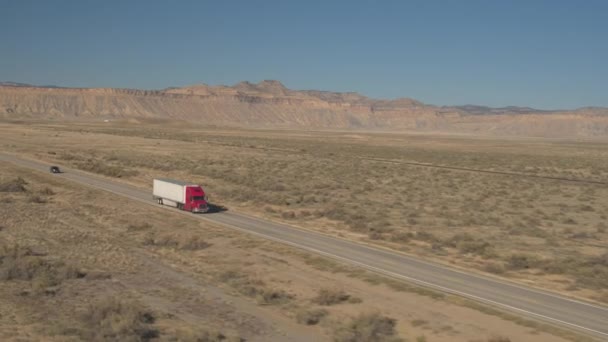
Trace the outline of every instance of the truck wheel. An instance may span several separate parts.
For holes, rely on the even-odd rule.
[[[158,200],[158,204],[161,205],[163,205],[163,201],[162,198],[159,198]]]

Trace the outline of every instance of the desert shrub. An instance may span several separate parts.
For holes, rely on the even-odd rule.
[[[269,206],[265,206],[264,209],[265,212],[273,214],[277,212],[274,208]]]
[[[257,288],[256,292],[256,299],[259,304],[271,305],[275,305],[282,304],[289,302],[294,296],[282,290],[277,289]]]
[[[417,231],[414,237],[417,240],[433,243],[434,242],[440,242],[440,239],[431,233],[429,232],[423,231],[419,231],[418,233]]]
[[[224,282],[229,283],[240,279],[246,277],[246,275],[236,270],[228,270],[219,274],[217,278],[222,282]]]
[[[487,342],[511,342],[510,338],[502,336],[494,336],[487,339]]]
[[[370,230],[368,221],[364,218],[358,217],[360,215],[355,215],[354,217],[350,217],[345,220],[344,222],[349,226],[352,231],[364,233],[368,233],[372,232]]]
[[[422,319],[416,319],[411,321],[411,325],[415,327],[426,325],[430,322],[427,321]]]
[[[9,246],[2,246],[0,249],[0,280],[10,281],[11,280],[23,280],[30,281],[33,289],[37,293],[43,292],[48,288],[56,286],[68,279],[83,278],[86,274],[80,271],[76,268],[59,261],[51,261],[33,253],[31,249],[16,244]]]
[[[47,187],[45,187],[39,192],[42,194],[47,196],[51,196],[55,195],[55,193],[51,188]]]
[[[317,304],[321,305],[325,305],[327,306],[342,303],[348,301],[351,296],[342,290],[334,289],[330,289],[324,288],[319,290],[317,295],[312,301]]]
[[[338,221],[345,221],[349,216],[349,215],[346,211],[346,210],[341,207],[337,207],[333,206],[323,212],[323,216],[324,216],[330,219]]]
[[[534,237],[545,238],[549,236],[547,232],[542,229],[537,227],[538,226],[531,226],[521,223],[516,227],[513,227],[509,229],[509,234],[514,235],[521,235]]]
[[[410,241],[410,239],[414,237],[413,233],[407,232],[398,231],[392,233],[390,239],[391,241],[401,243],[406,243]]]
[[[199,250],[207,248],[212,245],[205,241],[199,236],[193,236],[193,237],[185,239],[180,240],[178,245],[180,249],[185,250]]]
[[[22,178],[20,177],[16,177],[18,178],[1,183],[0,184],[0,192],[23,192],[27,191],[25,187],[28,183]]]
[[[266,185],[265,189],[262,190],[272,191],[276,191],[278,192],[285,191],[289,188],[284,185],[285,184],[280,183],[276,183],[272,182],[272,183]]]
[[[302,324],[311,325],[315,325],[319,323],[322,319],[328,315],[328,311],[323,309],[314,309],[310,310],[303,310],[299,311],[296,315],[296,319],[298,323]]]
[[[68,161],[82,159],[82,158],[76,155],[68,153],[63,153],[59,155],[59,157],[60,159]]]
[[[536,267],[538,263],[538,259],[533,256],[521,254],[514,254],[509,257],[507,261],[507,266],[511,269],[515,270],[532,268]]]
[[[47,199],[38,195],[33,195],[29,196],[28,200],[33,203],[43,204],[47,202]]]
[[[141,222],[139,223],[132,223],[127,226],[127,230],[130,231],[137,231],[148,230],[153,227],[152,226],[152,225],[146,222]]]
[[[284,219],[295,219],[296,215],[295,212],[291,211],[284,211],[281,213],[281,217]]]
[[[219,331],[203,329],[204,328],[186,329],[182,328],[175,331],[167,336],[164,333],[163,336],[164,340],[175,342],[229,342],[233,341],[236,342],[245,341],[237,336],[227,336],[220,332]]]
[[[112,277],[112,275],[110,273],[102,271],[91,271],[86,273],[86,279],[89,280],[104,280],[111,279]]]
[[[313,214],[308,210],[302,210],[299,212],[299,216],[306,218],[311,216]]]
[[[92,161],[90,162],[82,163],[78,163],[77,167],[82,170],[91,172],[111,177],[120,178],[125,178],[135,176],[139,173],[139,171],[126,169],[119,166],[105,164],[105,163],[97,161]]]
[[[148,234],[144,239],[143,244],[151,246],[163,247],[178,248],[178,243],[176,237],[170,234],[161,234],[163,235],[155,234]]]
[[[571,235],[570,238],[575,239],[585,239],[596,238],[592,233],[586,232],[578,232]]]
[[[507,261],[507,267],[512,270],[531,268],[537,268],[547,273],[554,274],[566,274],[574,277],[578,285],[589,288],[600,289],[608,288],[608,253],[602,255],[593,257],[578,255],[565,257],[557,259],[539,259],[532,256],[519,254],[511,256]]]
[[[80,318],[84,328],[80,330],[80,335],[83,339],[91,341],[147,341],[158,336],[158,331],[153,327],[154,317],[149,311],[145,310],[137,303],[112,298],[90,304],[86,311]]]
[[[461,253],[466,254],[474,254],[479,255],[486,258],[493,256],[494,252],[492,246],[489,242],[481,240],[474,240],[470,241],[461,241],[457,243],[457,247]]]
[[[150,234],[145,237],[143,241],[145,245],[150,245],[160,247],[174,248],[184,250],[198,250],[207,248],[212,245],[205,241],[198,235],[187,233],[170,232],[172,233]]]
[[[365,314],[362,314],[354,318],[350,321],[336,327],[334,331],[334,341],[339,342],[385,342],[402,341],[402,339],[398,338],[395,330],[396,322],[394,319],[375,313],[369,313]]]
[[[371,231],[366,235],[372,240],[382,240],[386,238],[386,236],[381,233],[375,231]]]
[[[577,224],[577,221],[572,218],[567,218],[563,220],[562,223],[572,225]]]
[[[246,274],[236,270],[229,270],[222,273],[218,276],[219,280],[226,283],[235,289],[241,294],[251,298],[255,298],[259,304],[268,305],[273,305],[286,303],[292,299],[293,295],[289,294],[282,290],[274,289],[270,289],[266,287],[263,281],[251,278]]]
[[[491,262],[484,264],[484,270],[487,272],[495,274],[501,274],[505,272],[505,268],[503,264],[501,263]]]
[[[568,267],[569,273],[574,275],[578,284],[595,289],[604,289],[608,288],[608,253],[595,257],[582,258],[578,263]]]

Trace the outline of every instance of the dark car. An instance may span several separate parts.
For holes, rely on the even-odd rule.
[[[61,173],[61,171],[58,166],[51,166],[50,168],[50,172],[53,173]]]

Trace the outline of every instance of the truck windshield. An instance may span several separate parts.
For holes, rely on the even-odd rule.
[[[191,198],[195,201],[200,201],[204,200],[204,196],[194,196]]]

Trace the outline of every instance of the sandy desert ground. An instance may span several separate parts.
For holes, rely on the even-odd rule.
[[[375,244],[444,263],[599,302],[608,302],[608,261],[606,252],[608,203],[608,161],[603,141],[572,141],[365,133],[215,129],[162,123],[1,123],[0,145],[4,151],[75,168],[149,188],[152,178],[162,176],[201,182],[215,202],[235,210],[370,244]],[[96,334],[115,334],[123,339],[148,337],[163,340],[230,339],[263,340],[314,340],[331,339],[346,341],[357,333],[421,341],[555,341],[561,338],[584,339],[553,328],[479,308],[452,297],[418,290],[277,244],[159,210],[16,167],[2,165],[0,183],[18,191],[1,193],[2,288],[0,322],[5,339],[35,339],[47,335],[56,340],[90,338]]]

